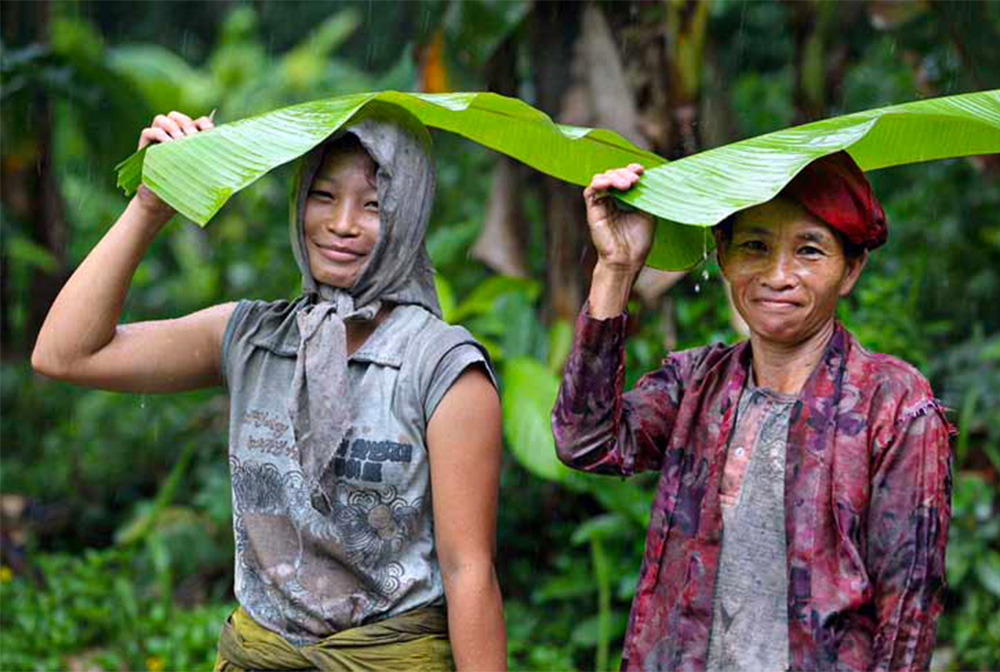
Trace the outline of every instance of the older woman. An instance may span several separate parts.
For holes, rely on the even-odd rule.
[[[648,470],[660,473],[623,651],[622,670],[720,669],[904,669],[928,667],[945,580],[944,557],[950,513],[949,423],[921,373],[900,359],[867,351],[835,320],[837,302],[855,285],[870,251],[885,242],[887,222],[862,172],[844,152],[811,163],[773,200],[741,212],[715,228],[718,258],[738,310],[750,329],[750,339],[732,346],[717,344],[671,354],[627,392],[622,393],[626,303],[633,282],[650,249],[654,222],[644,213],[618,211],[608,198],[608,190],[627,190],[641,178],[638,164],[596,175],[584,193],[592,236],[598,255],[588,302],[578,318],[574,345],[553,413],[553,429],[560,460],[576,469],[621,477]]]

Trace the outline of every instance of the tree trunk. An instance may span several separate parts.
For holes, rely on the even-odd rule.
[[[594,261],[585,220],[585,211],[579,188],[546,176],[540,179],[546,218],[547,258],[547,311],[550,318],[573,319],[582,305]],[[567,96],[571,86],[575,43],[580,32],[584,5],[576,1],[536,2],[531,17],[530,34],[534,81],[538,107],[563,123],[585,125],[587,111],[576,96]]]
[[[67,278],[66,262],[67,228],[61,195],[54,170],[52,141],[53,111],[50,102],[40,96],[38,108],[38,150],[36,179],[32,191],[32,232],[34,241],[48,251],[58,264],[53,268],[47,269],[36,266],[33,270],[29,298],[28,320],[22,342],[30,348],[34,347],[34,342],[51,305]]]
[[[492,178],[482,230],[471,251],[471,255],[496,272],[515,277],[527,277],[528,269],[525,254],[527,243],[527,223],[523,213],[521,197],[528,175],[523,165],[505,156],[499,156]],[[518,91],[516,70],[518,42],[512,33],[503,41],[488,61],[485,68],[488,91],[515,97]]]
[[[3,356],[6,358],[32,348],[38,332],[51,304],[67,277],[66,266],[67,229],[59,187],[53,164],[53,107],[45,90],[37,89],[29,94],[31,122],[28,128],[34,131],[34,137],[21,145],[31,148],[21,161],[4,161],[4,203],[14,218],[27,224],[32,241],[47,251],[56,262],[53,267],[34,266],[30,273],[26,321],[21,335],[11,332],[9,295],[4,291],[2,308]],[[49,41],[50,3],[46,0],[27,5],[34,12],[35,42],[45,45]]]
[[[667,14],[666,72],[667,98],[670,110],[670,145],[664,148],[667,158],[674,159],[698,152],[701,148],[699,108],[702,79],[702,57],[705,42],[709,3],[698,0],[666,0]]]
[[[845,40],[830,39],[833,30],[851,31],[851,26],[864,16],[861,3],[837,3],[827,0],[789,1],[789,19],[795,45],[793,102],[795,111],[794,123],[804,123],[827,117],[829,102],[841,98],[839,94],[851,55]]]

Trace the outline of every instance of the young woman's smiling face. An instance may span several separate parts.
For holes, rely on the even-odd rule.
[[[731,285],[735,306],[755,336],[776,344],[797,345],[815,334],[834,317],[838,299],[850,293],[864,264],[865,257],[850,258],[846,256],[841,242],[833,230],[794,202],[783,198],[778,198],[742,212],[737,216],[730,241],[720,240],[720,261],[723,273]]]
[[[376,243],[380,228],[378,196],[376,186],[376,165],[358,142],[340,142],[327,152],[309,190],[304,213],[304,241],[312,275],[319,283],[340,288],[350,288],[363,268]]]

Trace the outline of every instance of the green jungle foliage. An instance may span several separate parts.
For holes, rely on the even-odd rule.
[[[2,263],[3,355],[0,374],[2,561],[0,568],[0,670],[106,669],[190,670],[210,668],[219,627],[233,603],[231,508],[226,454],[227,406],[223,390],[164,396],[132,396],[79,389],[34,375],[27,360],[47,284],[78,264],[125,206],[112,167],[133,150],[139,131],[156,112],[180,109],[226,121],[305,100],[379,89],[412,90],[428,70],[414,55],[440,34],[450,88],[469,91],[498,85],[494,65],[507,53],[513,84],[499,88],[545,110],[544,50],[553,27],[539,20],[555,3],[411,2],[100,3],[80,2],[4,2],[0,51],[3,139]],[[538,670],[615,668],[639,567],[655,474],[624,480],[580,476],[555,463],[547,419],[571,336],[571,323],[555,306],[549,278],[549,185],[531,175],[513,195],[524,213],[524,279],[497,275],[471,254],[483,224],[497,154],[455,136],[436,134],[439,192],[428,240],[446,318],[466,325],[489,347],[500,375],[506,444],[501,483],[497,567],[504,593],[511,668]],[[890,242],[874,254],[840,316],[866,346],[903,357],[926,373],[960,429],[954,444],[954,513],[948,557],[949,590],[934,665],[945,670],[1000,668],[1000,421],[1000,184],[997,161],[957,159],[871,172],[890,222]],[[808,120],[938,95],[996,87],[1000,74],[1000,10],[996,3],[933,3],[889,10],[881,3],[781,3],[720,0],[706,4],[701,58],[681,58],[678,78],[698,81],[703,147],[714,146]],[[285,233],[288,169],[278,169],[233,199],[206,230],[177,220],[158,238],[137,273],[123,315],[129,321],[177,316],[226,299],[292,297],[300,283]],[[657,366],[666,348],[735,340],[719,270],[710,257],[657,301],[633,304],[627,353],[627,382]],[[665,46],[685,43],[678,2],[596,4],[615,30],[623,54],[641,64],[641,40],[668,27]],[[54,176],[64,231],[46,229],[27,184],[46,169]],[[632,69],[640,111],[656,104],[639,67]],[[561,5],[560,33],[576,35],[580,22],[572,7]],[[652,118],[645,126],[659,154],[674,156]]]

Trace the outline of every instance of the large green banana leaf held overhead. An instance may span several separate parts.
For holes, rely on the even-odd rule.
[[[612,131],[554,124],[546,114],[517,99],[489,93],[414,94],[389,91],[349,95],[303,103],[220,126],[200,134],[138,151],[118,166],[118,184],[129,194],[142,182],[183,215],[204,226],[231,196],[274,168],[302,156],[370,105],[391,105],[406,109],[428,126],[454,132],[558,178],[584,186],[594,173],[637,161],[648,169],[638,186],[618,198],[659,218],[656,239],[648,263],[662,269],[685,269],[697,263],[705,254],[707,229],[733,213],[771,199],[810,161],[846,149],[863,170],[968,155],[1000,153],[1000,89],[924,100],[849,114],[786,129],[712,149],[672,162],[637,147]]]

